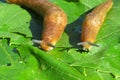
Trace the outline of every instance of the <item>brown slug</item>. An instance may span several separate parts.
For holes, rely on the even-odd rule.
[[[34,40],[34,42],[39,43],[41,48],[44,50],[48,51],[52,49],[60,38],[67,24],[67,16],[63,10],[59,7],[52,3],[47,0],[7,0],[7,2],[21,5],[29,8],[33,10],[39,14],[44,18],[43,25],[44,26],[42,34],[42,40],[38,41],[39,40]]]
[[[86,16],[83,22],[82,26],[81,41],[83,41],[77,44],[79,45],[83,45],[84,50],[85,49],[88,49],[89,51],[90,46],[93,45],[98,46],[94,44],[94,43],[96,39],[96,37],[105,19],[107,13],[111,8],[113,4],[113,1],[111,0],[107,0],[107,1],[101,4],[97,7],[94,9],[93,10],[93,11],[86,15]]]

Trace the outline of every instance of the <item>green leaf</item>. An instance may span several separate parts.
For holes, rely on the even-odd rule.
[[[16,60],[20,59],[19,58],[18,54],[17,54],[11,51],[14,49],[12,48],[9,46],[8,47],[7,40],[0,40],[0,65],[5,65],[10,64]]]
[[[83,68],[83,72],[86,78],[84,79],[87,80],[117,80],[113,77],[115,76],[112,76],[112,74],[101,72],[97,70],[90,68]],[[77,67],[78,69],[79,71],[79,67]],[[81,69],[81,68],[80,67],[80,69]]]
[[[31,67],[32,66],[27,66],[26,64],[21,61],[22,62],[17,62],[13,64],[10,66],[0,66],[0,75],[1,73],[0,78],[2,80],[9,80],[7,79],[12,80],[33,80],[37,79],[37,80],[41,79],[38,74],[40,73],[38,71],[40,70],[36,70]]]
[[[30,24],[31,17],[30,17],[29,13],[25,10],[16,5],[12,4],[8,4],[0,2],[0,12],[1,10],[0,15],[0,37],[3,38],[10,38],[11,42],[10,40],[11,44],[19,44],[23,42],[25,39],[25,41],[27,40],[28,42],[28,39],[25,38],[30,37],[32,37],[32,35],[29,28]]]
[[[70,79],[71,79],[75,80],[73,79],[77,80],[75,79],[82,80],[83,80],[83,75],[77,71],[77,70],[73,68],[68,66],[68,65],[58,61],[52,57],[48,54],[47,54],[39,49],[37,48],[33,48],[35,47],[25,45],[29,50],[30,52],[30,50],[33,51],[33,54],[40,58],[44,61],[46,62],[44,63],[47,63],[50,67],[51,68],[47,70],[51,70],[49,71],[53,70],[58,73],[55,73],[58,75],[55,75],[59,78],[58,74],[59,75],[61,76],[59,77],[63,77],[64,80],[64,77]],[[56,74],[51,73],[54,75]]]
[[[7,79],[12,80],[31,80],[40,79],[39,74],[40,76],[40,72],[38,71],[40,71],[38,62],[37,60],[32,54],[28,53],[25,51],[21,54],[23,54],[27,53],[26,56],[27,54],[27,58],[24,58],[27,60],[23,60],[22,57],[19,56],[18,53],[13,52],[13,48],[10,47],[12,46],[8,46],[7,41],[8,40],[1,40],[0,43],[0,79],[3,80],[9,80]],[[23,50],[26,48],[22,47],[21,50]]]

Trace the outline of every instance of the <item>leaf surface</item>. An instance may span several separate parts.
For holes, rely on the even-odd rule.
[[[29,40],[24,37],[32,37],[32,35],[29,29],[30,23],[31,18],[28,12],[25,10],[14,4],[11,4],[11,5],[0,2],[0,12],[1,10],[0,15],[0,37],[3,38],[10,38],[11,42],[11,44],[19,44],[23,42],[24,41]]]
[[[15,54],[15,56],[10,44],[9,46],[7,43],[8,41],[1,40],[0,45],[0,75],[0,79],[5,80],[9,79],[10,80],[42,80],[67,80],[65,79],[72,80],[120,80],[120,53],[120,43],[119,45],[120,39],[120,34],[119,36],[120,29],[119,22],[120,4],[119,0],[113,0],[114,4],[112,8],[108,13],[106,17],[105,21],[98,35],[97,34],[97,39],[95,43],[100,45],[100,47],[92,47],[89,52],[85,52],[81,51],[81,47],[80,46],[76,46],[76,43],[80,41],[81,27],[84,17],[88,12],[90,10],[96,6],[97,5],[105,1],[106,0],[49,0],[62,7],[67,14],[69,23],[64,32],[61,38],[58,42],[55,49],[49,52],[46,52],[40,49],[34,47],[29,44],[30,39],[25,37],[31,37],[31,33],[30,35],[28,29],[30,18],[25,19],[22,24],[22,20],[24,19],[20,19],[19,25],[15,23],[16,27],[13,23],[14,21],[9,25],[3,24],[0,28],[0,36],[3,38],[10,38],[11,40],[11,44],[13,43],[17,44],[21,43],[25,43],[18,46],[20,47],[16,46],[13,48],[17,47],[17,50],[19,54]],[[33,37],[39,39],[41,35],[42,30],[40,29],[44,26],[42,26],[42,19],[37,17],[36,18],[36,14],[31,14],[33,19],[31,23],[31,27],[34,26],[34,30]],[[11,11],[12,18],[10,16],[4,20],[8,19],[8,24],[10,20],[8,18],[13,19],[17,15],[13,15]],[[10,30],[7,28],[11,25],[15,27],[10,28]],[[21,29],[21,26],[27,28]],[[35,29],[35,27],[39,27],[39,29]],[[4,14],[4,10],[0,8],[3,12]],[[18,10],[20,9],[20,12],[22,9],[18,8]],[[2,18],[2,12],[0,16]],[[12,65],[8,64],[6,63],[11,63]],[[37,33],[37,37],[35,37],[36,35]],[[26,23],[27,20],[27,25]],[[35,31],[37,30],[38,32]],[[14,32],[9,32],[12,31]]]

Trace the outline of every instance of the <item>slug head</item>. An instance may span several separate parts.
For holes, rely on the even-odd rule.
[[[50,51],[55,48],[54,44],[55,46],[55,43],[50,43],[46,41],[42,40],[32,40],[34,44],[35,43],[40,45],[40,49],[41,48],[46,51]]]
[[[43,50],[48,51],[50,51],[55,48],[54,44],[48,42],[42,41],[41,40],[40,46]]]

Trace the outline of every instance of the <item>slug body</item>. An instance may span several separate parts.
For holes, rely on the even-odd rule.
[[[108,0],[104,3],[103,3],[97,7],[85,17],[85,21],[84,19],[82,26],[82,30],[81,39],[83,43],[83,48],[88,49],[90,48],[90,44],[93,44],[95,41],[97,35],[99,31],[99,30],[101,27],[105,19],[107,12],[109,11],[113,4],[112,0]]]
[[[54,4],[46,0],[7,0],[7,2],[12,3],[18,4],[24,6],[25,6],[33,10],[42,16],[43,16],[44,20],[43,23],[44,21],[43,26],[44,26],[42,34],[42,39],[39,44],[40,44],[40,47],[45,50],[48,51],[52,49],[54,47],[51,47],[54,46],[61,36],[67,24],[67,17],[63,10]],[[53,45],[51,46],[49,45]]]

